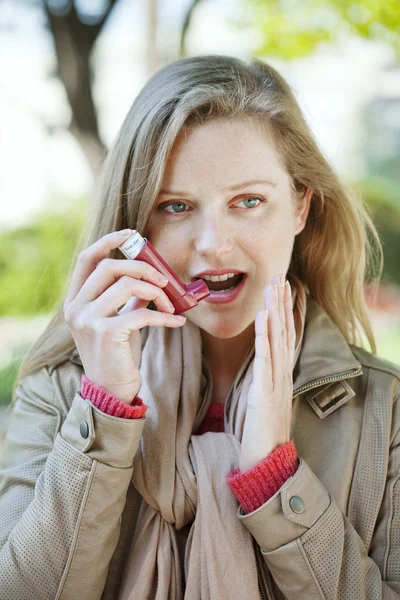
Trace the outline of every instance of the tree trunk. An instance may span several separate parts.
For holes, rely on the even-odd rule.
[[[90,55],[97,37],[100,32],[114,5],[116,0],[113,0],[100,21],[95,25],[86,25],[80,21],[73,4],[67,14],[57,15],[44,3],[49,25],[53,36],[57,60],[57,70],[65,89],[72,113],[72,117],[68,129],[81,146],[94,175],[98,172],[106,153],[106,148],[100,137],[97,116],[91,89],[92,75],[90,63]]]

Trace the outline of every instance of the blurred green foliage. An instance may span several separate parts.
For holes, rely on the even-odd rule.
[[[399,267],[400,247],[400,206],[398,197],[390,181],[377,177],[371,176],[354,185],[354,186],[361,194],[371,212],[371,216],[380,237],[383,249],[384,257],[384,267],[381,280],[400,285],[400,271]]]
[[[400,197],[398,192],[400,185],[400,95],[392,92],[389,82],[387,89],[377,86],[375,95],[361,110],[361,118],[364,128],[361,151],[364,164],[364,172],[368,173],[368,177],[374,190],[374,195],[387,197],[400,207]],[[394,81],[398,81],[399,77],[393,69]]]
[[[32,316],[51,312],[60,297],[71,262],[72,255],[83,226],[87,201],[74,202],[64,214],[48,212],[38,217],[30,224],[11,230],[0,232],[0,276],[2,287],[0,298],[0,316]]]
[[[0,369],[0,407],[8,405],[11,402],[13,385],[18,372],[19,367],[21,360],[21,358],[12,361]]]
[[[242,0],[248,17],[235,24],[239,27],[248,26],[260,31],[261,41],[255,53],[260,56],[275,56],[285,59],[301,58],[312,53],[321,42],[334,42],[344,31],[369,40],[381,40],[391,45],[400,58],[400,0],[356,0],[350,3],[339,0]]]

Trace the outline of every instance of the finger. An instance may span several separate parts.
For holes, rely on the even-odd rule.
[[[144,279],[157,286],[165,287],[164,276],[151,265],[143,261],[111,259],[104,259],[98,265],[85,282],[75,299],[76,304],[84,304],[95,300],[111,286],[124,276],[129,276],[137,280]]]
[[[268,323],[268,333],[271,352],[272,376],[273,388],[281,384],[282,372],[283,372],[282,365],[281,343],[280,341],[281,331],[279,311],[279,300],[277,292],[277,284],[273,284],[267,287],[266,302],[269,314]]]
[[[285,295],[286,299],[285,304],[286,320],[288,336],[289,357],[289,361],[288,368],[290,369],[290,373],[292,373],[294,366],[295,345],[296,339],[296,334],[294,321],[293,306],[291,290],[290,283],[287,281],[285,285]]]
[[[279,337],[281,352],[282,360],[280,364],[282,371],[283,377],[287,373],[288,355],[289,352],[288,347],[288,336],[286,319],[285,304],[285,289],[284,285],[285,279],[284,275],[281,275],[278,282],[279,309],[280,329],[280,339]]]
[[[122,315],[118,315],[107,319],[107,324],[110,331],[114,328],[119,332],[123,326],[133,331],[136,331],[146,326],[155,326],[178,327],[184,325],[186,321],[186,317],[183,315],[176,315],[154,311],[146,308],[142,308],[136,311],[127,313]]]
[[[133,295],[148,302],[154,301],[160,311],[172,313],[175,310],[172,304],[160,288],[144,281],[134,279],[127,276],[124,276],[111,286],[98,298],[93,302],[89,304],[91,314],[95,316],[107,317],[108,316],[115,316],[117,308],[129,301]]]
[[[272,390],[272,373],[271,354],[268,333],[268,310],[257,312],[255,323],[255,354],[253,376],[253,381],[267,392]]]
[[[124,242],[132,234],[132,230],[125,230],[121,232],[113,232],[106,235],[101,238],[80,253],[72,276],[68,294],[66,298],[66,305],[75,299],[86,280],[95,269],[97,264],[108,255],[110,251],[116,248]]]

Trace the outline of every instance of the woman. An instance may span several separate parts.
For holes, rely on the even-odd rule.
[[[0,503],[1,525],[1,598],[169,599],[400,598],[400,432],[400,368],[378,358],[362,288],[381,252],[378,235],[362,203],[343,185],[318,148],[287,83],[273,68],[254,59],[248,63],[228,56],[202,56],[173,62],[156,73],[136,98],[105,165],[101,191],[79,245],[81,251],[66,286],[63,304],[25,359],[18,376],[4,452]],[[146,237],[185,283],[205,277],[212,294],[180,319],[174,315],[158,271],[140,260],[122,260],[118,248],[135,228]],[[360,330],[367,336],[372,353],[362,347]],[[382,259],[375,280],[379,283]]]

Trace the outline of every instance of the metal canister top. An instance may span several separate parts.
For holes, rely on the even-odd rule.
[[[135,259],[142,249],[147,241],[145,237],[144,239],[139,232],[133,229],[133,235],[127,239],[123,244],[118,247],[125,256],[126,258],[131,259]]]

